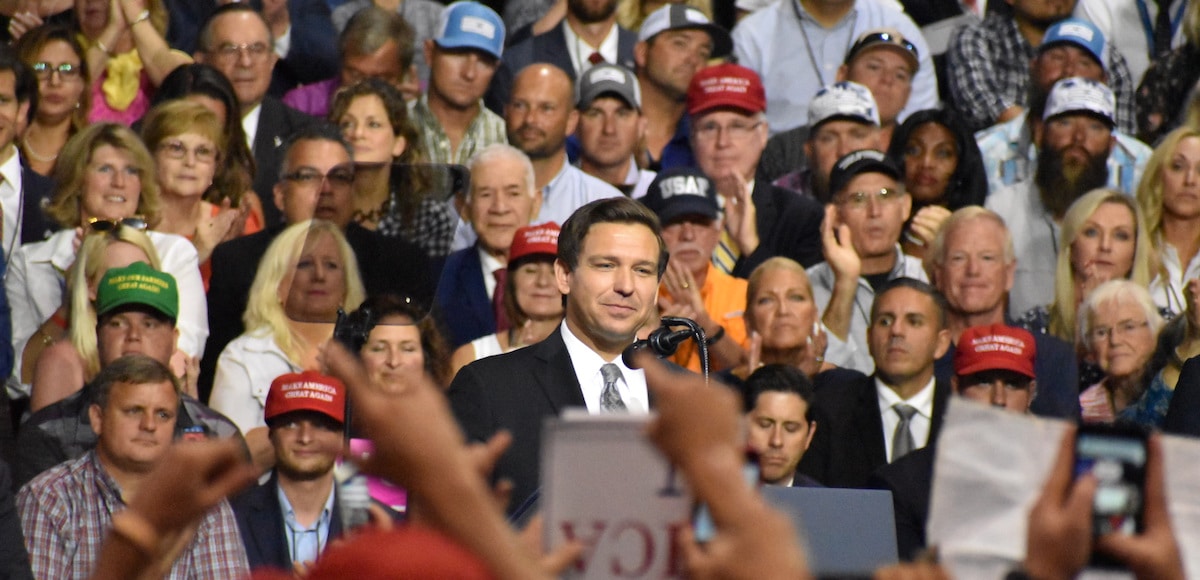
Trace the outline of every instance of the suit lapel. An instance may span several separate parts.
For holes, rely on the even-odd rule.
[[[933,415],[931,421],[931,425],[928,444],[932,444],[937,440],[942,424],[951,389],[948,382],[940,380],[935,380],[935,387],[933,405]]]
[[[477,245],[470,248],[463,262],[463,267],[460,271],[460,283],[459,288],[463,288],[467,304],[467,310],[475,319],[478,328],[491,328],[494,332],[495,328],[494,314],[492,310],[492,304],[487,298],[485,281],[483,277],[482,265]]]
[[[251,533],[259,554],[264,560],[278,565],[283,564],[290,564],[290,558],[284,533],[284,522],[282,508],[277,496],[278,483],[276,474],[273,472],[267,483],[256,490],[258,494],[254,507],[254,517],[251,528]]]
[[[534,354],[539,363],[533,370],[534,379],[549,401],[554,413],[558,414],[563,408],[586,406],[582,391],[575,373],[570,356],[563,340],[560,328],[555,330],[547,339],[529,348],[537,349]]]
[[[865,439],[863,443],[865,452],[872,465],[881,465],[887,463],[887,456],[885,446],[885,438],[876,389],[874,375],[863,380],[856,409],[857,430]]]

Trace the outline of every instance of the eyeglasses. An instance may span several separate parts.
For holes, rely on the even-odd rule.
[[[157,150],[165,153],[169,158],[178,160],[187,158],[189,150],[185,144],[179,140],[168,140],[159,144]],[[199,145],[189,151],[194,155],[196,162],[210,164],[215,163],[218,156],[218,152],[215,148],[205,145]]]
[[[220,59],[229,61],[234,60],[238,60],[243,54],[247,54],[252,61],[259,61],[265,58],[270,52],[272,48],[265,43],[259,42],[251,44],[242,44],[224,43],[216,47],[213,53]]]
[[[283,179],[294,183],[303,188],[314,189],[320,187],[326,179],[332,188],[349,188],[354,183],[354,172],[352,168],[342,167],[335,167],[326,174],[322,174],[314,170],[301,170],[283,175]]]
[[[129,227],[141,231],[145,231],[148,227],[148,223],[143,216],[132,216],[127,218],[117,219],[91,218],[87,221],[90,232],[96,232],[103,233],[116,231],[123,227]]]
[[[74,80],[80,78],[82,74],[82,66],[69,63],[63,63],[56,65],[46,62],[38,62],[30,66],[38,80],[42,81],[47,80],[56,72],[62,80]]]
[[[904,192],[898,189],[883,188],[875,192],[867,192],[863,191],[853,192],[848,192],[840,196],[839,203],[846,205],[853,209],[859,209],[867,207],[872,200],[876,203],[881,204],[888,204],[893,203],[902,198]]]
[[[919,54],[915,45],[901,36],[891,33],[885,31],[881,31],[863,36],[856,42],[847,55],[845,63],[850,63],[861,52],[868,47],[880,43],[898,46],[911,53],[913,58],[919,60]]]
[[[1127,336],[1140,329],[1149,327],[1149,322],[1145,320],[1140,321],[1126,320],[1119,323],[1114,327],[1101,326],[1093,328],[1088,334],[1088,339],[1094,343],[1101,343],[1115,336]]]
[[[736,122],[723,126],[719,123],[715,121],[710,121],[698,125],[692,129],[694,134],[698,139],[709,141],[718,139],[721,132],[724,131],[733,139],[740,140],[748,137],[764,123],[761,121],[751,123],[743,122]]]

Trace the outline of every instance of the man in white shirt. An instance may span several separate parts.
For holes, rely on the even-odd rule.
[[[642,205],[625,197],[589,202],[564,223],[559,239],[555,273],[559,289],[565,296],[565,319],[561,327],[544,341],[516,351],[475,361],[460,370],[447,392],[453,410],[469,441],[486,441],[500,430],[507,430],[514,439],[506,454],[497,461],[494,477],[510,479],[514,486],[509,511],[521,506],[537,488],[540,463],[541,431],[544,418],[558,415],[565,407],[586,407],[590,413],[649,411],[649,400],[643,371],[629,368],[621,359],[622,351],[634,342],[638,331],[655,317],[658,285],[667,266],[667,251],[656,216]]]
[[[0,48],[0,202],[3,212],[1,243],[3,247],[3,258],[7,261],[14,247],[21,244],[41,241],[59,228],[44,215],[42,208],[52,197],[53,181],[33,171],[22,159],[16,143],[17,135],[25,124],[32,99],[37,95],[38,85],[33,73],[18,58],[14,50],[6,46]],[[48,69],[46,78],[57,73],[66,82],[58,71]]]

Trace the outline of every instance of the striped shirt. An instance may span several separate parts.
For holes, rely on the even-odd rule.
[[[450,141],[440,122],[428,107],[428,96],[423,94],[420,98],[409,105],[410,120],[420,133],[427,160],[431,163],[458,164],[463,165],[478,151],[494,143],[507,143],[506,126],[503,118],[483,106],[483,100],[479,102],[479,112],[469,125],[465,134],[456,151],[451,150]]]
[[[90,578],[113,515],[125,509],[117,483],[105,472],[94,450],[76,459],[63,463],[39,475],[17,493],[17,503],[34,576],[58,580]],[[189,546],[181,553],[166,577],[170,579],[225,579],[245,577],[250,570],[232,510],[225,500],[202,519]]]

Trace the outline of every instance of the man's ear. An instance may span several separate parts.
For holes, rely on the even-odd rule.
[[[102,432],[103,422],[102,418],[103,414],[100,406],[95,404],[91,404],[88,409],[88,413],[89,423],[92,429],[98,437]]]
[[[810,428],[809,429],[808,434],[803,445],[803,451],[807,451],[813,440],[816,431],[818,427],[818,422],[814,421],[810,421],[809,424]]]
[[[1036,398],[1037,394],[1037,383],[1036,379],[1030,381],[1030,383],[1028,388],[1029,390],[1028,404],[1024,410],[1027,414],[1029,412],[1029,408],[1032,403]]]
[[[570,279],[571,273],[566,264],[561,259],[556,259],[554,263],[554,267],[556,282],[559,291],[565,296],[569,294],[570,286]]]
[[[641,70],[645,67],[648,50],[648,43],[645,41],[640,41],[635,44],[633,50],[634,59],[636,70]]]

